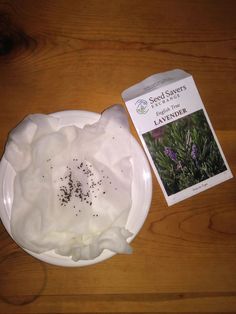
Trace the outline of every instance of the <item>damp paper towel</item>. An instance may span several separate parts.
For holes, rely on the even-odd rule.
[[[120,253],[130,253],[131,249],[126,240],[132,235],[125,227],[132,202],[131,193],[132,173],[130,140],[131,136],[126,115],[122,106],[116,105],[104,111],[98,121],[91,125],[86,125],[82,128],[72,126],[60,127],[60,119],[55,117],[41,114],[28,115],[9,135],[4,156],[15,170],[14,191],[14,196],[11,214],[11,233],[16,242],[24,248],[36,253],[42,253],[53,249],[57,254],[71,257],[74,261],[92,259],[96,258],[105,249]]]

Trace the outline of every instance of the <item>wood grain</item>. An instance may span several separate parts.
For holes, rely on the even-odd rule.
[[[78,1],[9,1],[0,1],[0,148],[2,153],[8,132],[27,114],[37,112],[46,113],[70,109],[82,109],[100,112],[113,103],[121,103],[121,93],[124,89],[154,73],[181,67],[193,75],[232,171],[236,174],[236,111],[235,107],[236,63],[235,45],[236,37],[235,1],[204,0],[194,1],[169,0],[165,1],[124,0]],[[141,231],[133,242],[134,253],[130,256],[118,255],[100,264],[88,267],[68,269],[42,263],[27,254],[16,245],[0,224],[0,313],[32,313],[37,314],[68,313],[236,313],[236,183],[233,179],[171,207],[167,207],[159,185],[153,176],[153,198],[149,214]],[[131,123],[132,132],[137,139],[136,133]]]

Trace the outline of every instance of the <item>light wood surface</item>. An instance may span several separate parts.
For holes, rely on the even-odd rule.
[[[231,169],[235,174],[236,168],[236,105],[235,101],[236,75],[235,49],[236,29],[236,1],[166,1],[132,0],[114,1],[110,0],[98,1],[6,1],[0,1],[0,148],[2,153],[8,132],[28,113],[47,113],[70,109],[81,109],[100,112],[113,103],[122,103],[121,92],[126,88],[152,74],[176,68],[184,69],[193,75]],[[118,255],[100,264],[83,268],[62,268],[43,263],[28,255],[13,242],[0,223],[0,314],[35,313],[39,314],[64,313],[236,313],[236,189],[235,178],[169,208],[156,180],[153,176],[153,198],[149,214],[143,228],[133,242],[134,253],[130,256]],[[134,128],[130,122],[133,135],[137,138]]]

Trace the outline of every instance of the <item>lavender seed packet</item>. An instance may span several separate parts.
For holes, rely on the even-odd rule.
[[[182,70],[177,69],[170,71],[153,75],[141,82],[127,89],[122,93],[122,97],[137,131],[154,172],[160,185],[169,206],[174,204],[231,178],[232,174],[217,138],[193,79],[191,75]]]

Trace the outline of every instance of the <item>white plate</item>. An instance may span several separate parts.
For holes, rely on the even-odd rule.
[[[149,210],[152,196],[152,179],[149,164],[145,155],[142,149],[135,139],[132,137],[131,146],[132,144],[132,165],[133,169],[132,198],[132,207],[130,211],[127,223],[126,228],[134,234],[127,241],[131,242],[140,230],[145,220]],[[0,164],[0,217],[6,229],[11,236],[10,223],[11,209],[13,201],[13,186],[15,173],[11,166],[4,157],[4,154]],[[52,251],[40,254],[34,253],[28,250],[24,250],[38,259],[51,264],[62,266],[74,267],[91,265],[102,261],[115,255],[115,253],[105,249],[102,254],[93,260],[83,260],[76,262],[72,261],[69,257],[65,257],[58,255]],[[51,114],[51,115],[60,119],[60,126],[75,125],[82,128],[85,124],[93,124],[100,118],[100,114],[87,111],[71,110],[73,111],[64,111]]]

